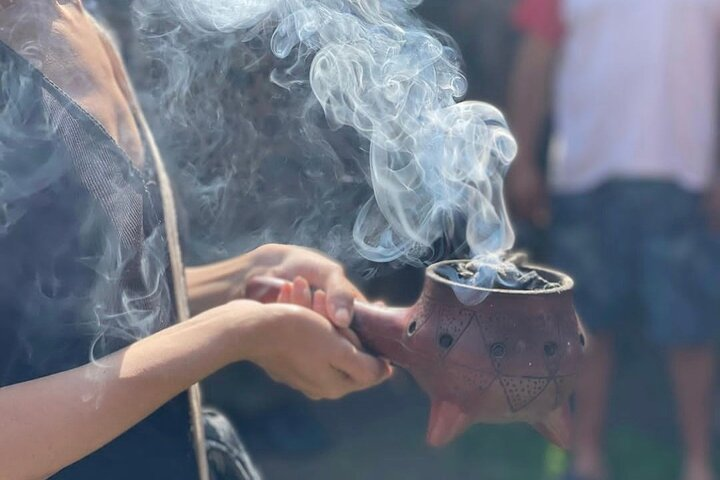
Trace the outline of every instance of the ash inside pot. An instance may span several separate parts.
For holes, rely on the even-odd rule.
[[[514,267],[494,272],[494,282],[491,288],[532,291],[539,290],[547,290],[560,287],[560,283],[551,281],[543,277],[538,271],[522,266],[512,264]],[[491,267],[480,265],[475,262],[470,261],[443,265],[436,269],[436,273],[453,282],[473,286],[480,286],[478,278],[491,278],[483,270]]]

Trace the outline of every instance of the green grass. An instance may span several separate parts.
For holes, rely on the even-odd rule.
[[[513,426],[489,427],[485,426],[471,430],[457,445],[451,447],[451,478],[461,478],[470,471],[483,480],[554,480],[564,473],[569,463],[569,457],[566,452],[545,442],[529,428],[519,425]],[[627,427],[619,427],[611,430],[608,437],[608,461],[613,480],[673,480],[677,477],[680,466],[680,456],[676,445],[654,438],[649,434]]]

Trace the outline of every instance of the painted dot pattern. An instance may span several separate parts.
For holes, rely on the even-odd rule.
[[[545,378],[501,377],[501,382],[505,391],[508,401],[513,411],[517,411],[525,407],[543,393],[549,384],[549,380]]]
[[[444,348],[450,348],[462,335],[470,324],[475,319],[473,312],[465,310],[459,313],[453,308],[452,312],[448,311],[443,311],[446,309],[440,308],[438,310],[440,322],[439,322],[436,334],[439,344]],[[448,344],[447,340],[449,338],[453,340]]]
[[[450,375],[449,382],[456,394],[461,395],[467,392],[486,390],[495,379],[495,375],[491,373],[486,372],[469,368],[455,368],[447,370],[447,374]]]

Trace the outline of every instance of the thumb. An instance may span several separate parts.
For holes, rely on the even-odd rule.
[[[326,308],[329,318],[334,324],[340,328],[348,328],[352,322],[354,302],[356,298],[362,299],[363,297],[357,288],[343,275],[333,275],[328,280],[326,287],[327,304]]]

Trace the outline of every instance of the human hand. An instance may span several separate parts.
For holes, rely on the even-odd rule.
[[[516,161],[511,167],[506,177],[505,188],[509,206],[512,213],[519,218],[529,221],[536,227],[546,227],[550,221],[550,213],[549,200],[544,178],[536,164],[531,161]]]
[[[240,356],[237,360],[248,360],[260,366],[273,379],[298,390],[313,399],[336,399],[352,392],[372,387],[385,380],[392,372],[387,363],[363,352],[345,337],[329,322],[318,313],[297,305],[279,304],[263,304],[246,300],[237,300],[220,307],[236,321],[238,335],[235,344]]]
[[[314,250],[296,246],[269,244],[258,248],[249,255],[252,259],[252,263],[245,276],[245,282],[241,282],[243,290],[246,281],[254,276],[267,275],[292,281],[299,277],[306,279],[309,286],[319,291],[317,301],[323,304],[320,313],[328,318],[337,326],[343,328],[349,327],[352,319],[353,305],[355,298],[364,300],[363,294],[346,278],[343,267],[335,261]],[[313,304],[312,298],[306,298],[311,295],[309,287],[307,292],[296,290],[297,299],[289,303],[296,303],[311,308]]]
[[[293,282],[287,282],[281,288],[276,301],[279,303],[294,304],[314,311],[325,318],[329,318],[327,308],[327,294],[322,290],[318,289],[313,292],[307,280],[302,277],[296,277]],[[339,333],[345,337],[358,348],[362,348],[361,342],[352,329],[348,328],[339,328]]]

